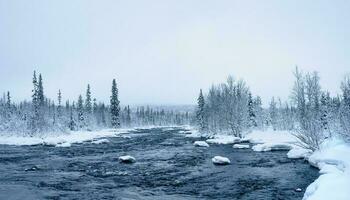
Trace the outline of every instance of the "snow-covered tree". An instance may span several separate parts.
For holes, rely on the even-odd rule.
[[[248,98],[248,107],[249,123],[249,127],[254,128],[256,128],[258,125],[256,119],[256,115],[255,108],[252,95],[249,91]]]
[[[82,129],[86,127],[85,116],[84,110],[83,99],[81,95],[79,95],[77,103],[77,109],[78,125],[80,129]]]
[[[119,102],[120,104],[118,97],[118,90],[117,86],[116,81],[114,78],[112,82],[112,87],[111,91],[112,93],[110,99],[110,108],[111,120],[111,124],[113,128],[118,128],[120,125],[120,119],[119,117],[120,113],[120,109]]]
[[[340,109],[340,121],[343,134],[344,135],[350,140],[350,75],[346,75],[341,84],[342,95],[342,99]]]
[[[207,127],[207,124],[205,114],[205,102],[204,97],[202,91],[202,89],[200,89],[199,98],[198,96],[197,103],[197,109],[196,114],[198,126],[200,131],[206,131]]]
[[[302,146],[310,149],[315,150],[319,148],[324,139],[324,134],[321,123],[320,116],[320,109],[319,102],[321,94],[321,88],[319,82],[319,77],[317,73],[309,73],[305,76],[296,68],[294,75],[295,75],[295,81],[292,96],[297,108],[298,118],[299,124],[299,128],[296,135],[299,139]]]

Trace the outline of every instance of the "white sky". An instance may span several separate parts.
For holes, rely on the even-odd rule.
[[[112,78],[117,78],[122,104],[195,104],[199,88],[208,89],[212,83],[221,83],[230,74],[238,78],[244,78],[254,94],[261,95],[265,103],[273,96],[280,96],[284,100],[288,98],[293,82],[292,72],[296,64],[305,71],[316,70],[320,72],[321,82],[324,88],[334,93],[339,91],[339,84],[345,73],[350,72],[350,1],[242,1],[178,0],[165,0],[84,1],[50,1],[40,0],[26,1],[16,0],[12,1],[0,0],[0,92],[10,90],[16,101],[30,98],[32,73],[34,69],[43,74],[46,95],[53,99],[61,88],[64,98],[76,99],[80,93],[85,94],[86,84],[91,83],[93,95],[99,100],[107,102],[109,97]]]

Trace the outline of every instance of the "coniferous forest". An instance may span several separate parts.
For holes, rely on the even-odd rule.
[[[58,133],[81,130],[89,131],[107,128],[118,128],[150,126],[181,125],[188,124],[194,120],[191,109],[176,109],[165,107],[153,106],[136,106],[132,107],[128,105],[123,106],[120,102],[118,96],[118,89],[116,80],[114,78],[111,83],[111,90],[110,103],[100,102],[93,95],[91,91],[91,86],[88,84],[84,93],[78,94],[76,100],[70,100],[62,101],[64,93],[58,88],[56,99],[52,99],[45,96],[44,81],[42,74],[38,74],[34,71],[32,82],[32,92],[31,101],[13,102],[10,90],[5,92],[0,101],[0,132],[10,134],[33,136],[51,133]]]

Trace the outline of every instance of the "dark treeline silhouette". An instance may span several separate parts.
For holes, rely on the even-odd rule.
[[[122,108],[119,101],[117,84],[115,79],[112,80],[110,101],[108,105],[103,102],[98,102],[97,99],[92,97],[91,86],[88,84],[84,95],[77,95],[77,101],[68,100],[61,102],[64,95],[62,91],[58,90],[56,101],[46,97],[44,93],[44,84],[42,74],[37,74],[34,70],[32,85],[33,83],[31,102],[23,101],[16,103],[12,101],[10,92],[6,92],[0,100],[0,132],[4,133],[31,136],[57,132],[63,132],[81,130],[87,130],[85,131],[107,128],[113,128],[139,126],[181,125],[189,124],[193,119],[192,115],[190,111],[166,110],[163,108],[153,108],[150,106],[140,106],[132,108],[128,105]]]

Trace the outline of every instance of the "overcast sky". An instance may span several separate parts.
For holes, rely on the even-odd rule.
[[[31,82],[33,70],[43,73],[45,92],[48,97],[55,98],[57,91],[61,88],[64,98],[77,98],[80,93],[85,93],[86,85],[90,82],[93,95],[99,100],[108,101],[112,79],[116,77],[120,92],[120,98],[123,104],[194,104],[200,88],[207,89],[211,84],[224,81],[228,75],[245,79],[254,94],[260,95],[266,103],[273,95],[288,99],[293,82],[292,72],[296,64],[305,71],[317,70],[320,74],[323,87],[334,93],[339,91],[339,84],[345,73],[350,72],[350,1],[308,1],[298,0],[284,1],[182,0],[137,0],[112,1],[100,0],[90,1],[82,0],[48,1],[0,0],[0,92],[10,90],[15,100],[29,99],[32,87]]]

